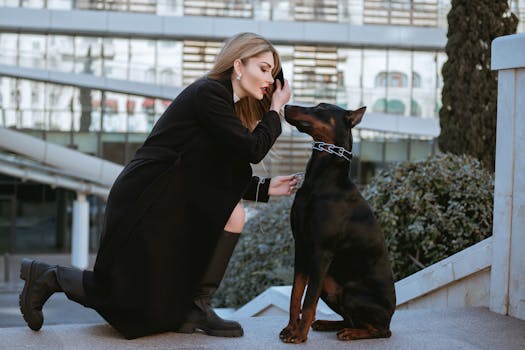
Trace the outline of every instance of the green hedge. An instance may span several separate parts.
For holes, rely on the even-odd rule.
[[[494,180],[492,174],[483,168],[480,162],[469,156],[445,154],[430,158],[421,162],[406,162],[378,173],[363,192],[370,205],[374,209],[383,229],[391,257],[395,279],[400,279],[420,270],[486,238],[492,234],[493,188]]]
[[[440,155],[421,162],[401,163],[378,173],[362,193],[373,208],[383,228],[389,249],[396,281],[453,254],[491,235],[492,230],[493,176],[481,167],[479,161],[466,156]],[[247,222],[219,290],[213,300],[214,307],[238,307],[251,300],[272,285],[291,285],[293,277],[293,255],[294,245],[289,222],[289,213],[293,198],[273,198],[268,204],[258,204],[259,214]]]

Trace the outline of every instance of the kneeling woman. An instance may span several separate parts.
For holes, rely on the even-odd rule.
[[[287,82],[271,87],[280,66],[280,57],[271,43],[256,34],[242,33],[228,40],[218,55],[213,69],[207,75],[185,88],[170,105],[158,121],[144,143],[116,180],[108,198],[100,247],[93,271],[86,271],[24,259],[20,276],[26,281],[20,299],[23,317],[31,329],[39,330],[43,323],[42,306],[54,292],[65,292],[69,299],[96,310],[104,319],[128,339],[168,331],[191,332],[198,329],[215,336],[241,336],[243,331],[239,323],[220,319],[209,306],[210,298],[218,287],[244,224],[244,211],[240,199],[267,201],[269,195],[291,195],[298,180],[291,176],[278,176],[271,179],[253,177],[250,163],[259,163],[271,148],[281,131],[281,122],[278,112],[290,98],[291,92]]]

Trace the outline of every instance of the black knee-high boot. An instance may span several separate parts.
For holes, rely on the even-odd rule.
[[[213,310],[210,305],[210,300],[212,296],[218,288],[226,270],[228,263],[239,238],[240,234],[223,231],[217,243],[208,267],[202,280],[195,294],[192,308],[186,320],[177,332],[184,333],[193,333],[196,329],[200,329],[209,335],[225,337],[239,337],[243,335],[243,330],[241,326],[238,322],[226,320],[219,317]]]
[[[25,284],[19,298],[20,309],[25,320],[30,328],[36,331],[40,329],[43,323],[43,318],[42,307],[52,294],[56,292],[64,292],[69,299],[86,306],[87,300],[83,287],[83,270],[55,265],[50,265],[46,263],[28,259],[23,259],[21,266],[20,278],[24,280]]]

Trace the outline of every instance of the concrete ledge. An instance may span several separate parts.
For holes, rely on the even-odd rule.
[[[231,316],[237,318],[242,318],[268,316],[274,316],[278,315],[283,316],[288,315],[289,310],[292,286],[275,286],[269,288],[265,291],[232,313]],[[319,299],[316,313],[318,318],[322,318],[332,316],[338,316],[320,299]]]
[[[399,306],[410,301],[423,296],[438,289],[467,277],[485,269],[490,268],[492,255],[492,236],[451,256],[397,282],[396,289],[397,305]]]
[[[343,348],[354,349],[424,349],[428,350],[441,349],[500,349],[513,350],[522,349],[525,342],[525,321],[493,313],[483,308],[470,309],[424,310],[397,311],[394,316],[391,327],[393,334],[390,339],[363,340],[348,342],[338,341],[334,332],[310,332],[308,341],[296,347],[281,342],[277,335],[287,322],[287,317],[280,316],[239,319],[245,330],[245,335],[240,338],[220,338],[197,334],[192,335],[172,333],[167,333],[127,341],[108,325],[72,325],[44,326],[40,332],[34,332],[25,327],[1,328],[2,348],[15,350],[32,348],[45,349],[84,349],[88,350],[107,349],[278,349],[339,349]]]

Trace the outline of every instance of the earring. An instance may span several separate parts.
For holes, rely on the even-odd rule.
[[[241,80],[241,75],[237,75],[236,79],[239,81]]]

